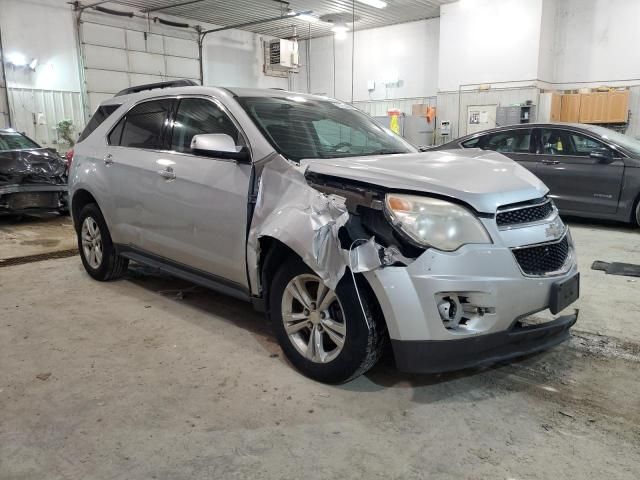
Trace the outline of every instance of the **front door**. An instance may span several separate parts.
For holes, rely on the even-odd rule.
[[[251,170],[251,163],[240,163],[232,160],[194,155],[191,151],[191,139],[195,134],[222,133],[230,135],[238,145],[246,145],[245,139],[233,122],[222,105],[211,99],[200,97],[187,97],[179,100],[174,118],[167,133],[171,143],[168,150],[157,153],[153,168],[155,173],[153,191],[147,207],[152,210],[153,225],[148,227],[148,242],[153,245],[154,252],[171,260],[225,279],[247,287],[246,262],[247,207]]]
[[[591,137],[572,130],[557,128],[540,129],[540,142],[538,149],[539,164],[537,174],[550,190],[550,194],[561,211],[589,213],[616,213],[624,171],[624,163],[617,153],[611,150],[603,143]],[[610,151],[612,157],[608,160],[591,156],[594,151]]]

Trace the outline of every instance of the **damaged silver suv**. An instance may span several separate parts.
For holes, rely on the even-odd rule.
[[[415,148],[350,105],[329,98],[275,90],[204,88],[180,81],[130,88],[104,102],[76,148],[69,178],[72,213],[82,261],[90,276],[103,282],[122,276],[131,259],[247,301],[265,312],[288,359],[305,375],[323,382],[345,382],[365,372],[376,363],[389,340],[399,369],[416,372],[441,372],[511,359],[550,347],[566,339],[578,313],[573,311],[545,323],[528,320],[529,315],[548,309],[555,315],[578,299],[579,279],[572,239],[542,183],[524,168],[498,153],[471,149],[419,153]]]

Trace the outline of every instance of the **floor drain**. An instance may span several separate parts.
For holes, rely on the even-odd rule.
[[[70,257],[78,255],[78,248],[71,248],[73,249],[62,250],[60,251],[37,254],[20,257],[16,257],[5,259],[0,259],[0,268],[9,266],[13,266],[41,261],[53,259],[57,259]]]

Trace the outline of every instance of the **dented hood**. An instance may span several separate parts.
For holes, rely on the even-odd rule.
[[[534,175],[514,161],[498,153],[485,151],[478,149],[466,149],[405,154],[368,156],[327,159],[309,159],[300,161],[302,166],[308,166],[309,171],[332,176],[345,178],[394,189],[438,194],[461,200],[480,212],[495,213],[498,206],[515,203],[542,197],[548,192],[548,188]]]
[[[32,150],[20,150],[0,151],[0,185],[27,184],[53,184],[55,185],[66,184],[67,180],[66,169],[66,163],[61,157],[46,149],[34,149]]]

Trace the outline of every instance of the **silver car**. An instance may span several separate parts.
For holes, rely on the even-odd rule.
[[[423,153],[352,106],[331,98],[274,90],[206,88],[177,81],[128,89],[103,103],[75,149],[69,180],[72,212],[82,261],[88,274],[101,282],[123,276],[130,260],[148,265],[249,302],[265,313],[287,358],[304,374],[322,382],[343,383],[369,370],[380,357],[389,340],[398,368],[408,372],[443,372],[507,360],[553,346],[567,338],[578,312],[567,312],[544,324],[527,318],[546,309],[557,315],[578,298],[579,284],[575,253],[569,230],[561,220],[544,184],[515,162],[495,152],[456,150]]]

